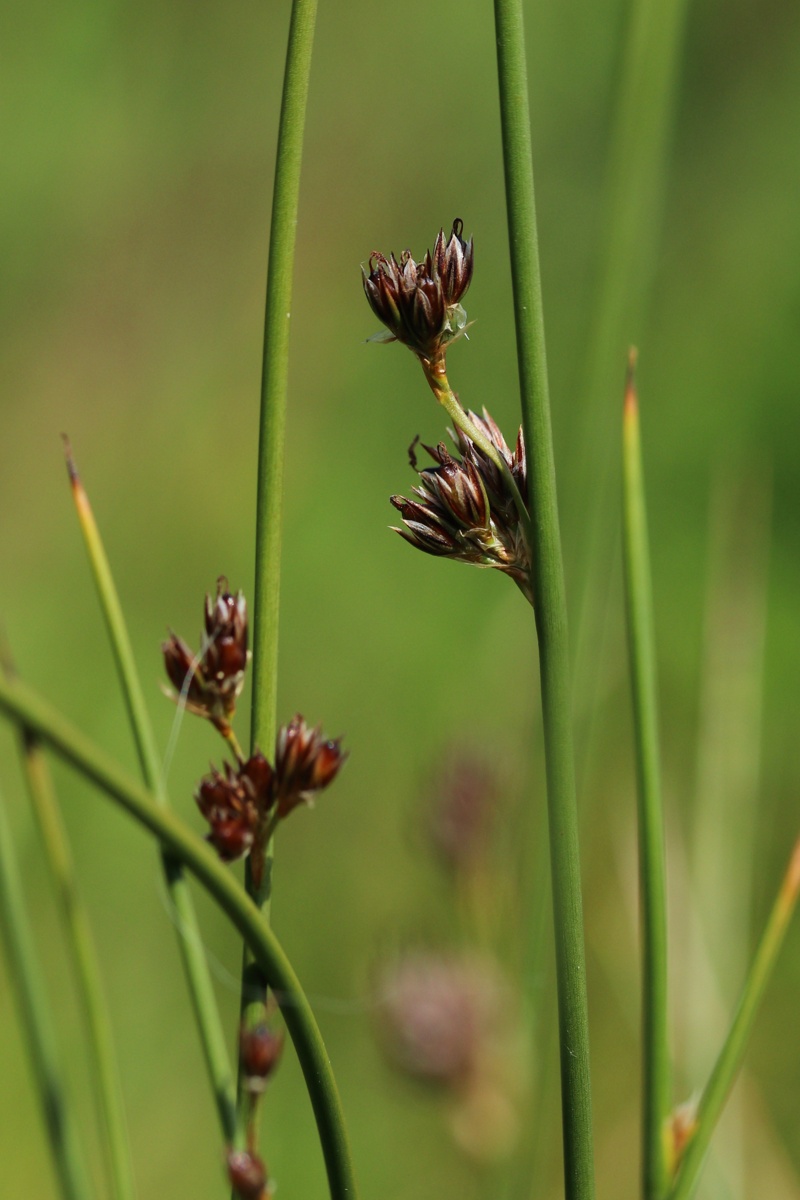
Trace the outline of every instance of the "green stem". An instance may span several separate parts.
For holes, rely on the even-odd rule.
[[[160,840],[170,854],[184,864],[228,916],[250,948],[281,1009],[289,1034],[296,1049],[315,1116],[327,1171],[331,1200],[353,1200],[356,1193],[350,1153],[339,1096],[328,1055],[306,996],[280,944],[259,911],[218,858],[173,812],[156,804],[150,792],[131,778],[32,690],[18,682],[10,684],[0,678],[0,709],[24,728],[35,733],[57,753],[114,800]]]
[[[258,470],[253,647],[253,671],[252,744],[270,752],[276,736],[279,598],[284,448],[289,352],[289,333],[301,163],[317,0],[293,0],[285,69],[276,158],[266,290]]]
[[[561,1065],[565,1187],[566,1200],[590,1200],[594,1195],[594,1178],[588,1026],[578,830],[572,738],[567,621],[554,466],[535,209],[523,19],[521,0],[495,0],[495,13],[504,164],[523,421],[528,457],[528,482],[535,552],[533,559],[535,610],[539,645],[555,931]]]
[[[689,1200],[694,1192],[702,1164],[715,1127],[743,1061],[751,1031],[800,893],[800,839],[798,839],[743,988],[731,1028],[704,1091],[698,1108],[696,1128],[682,1158],[674,1187],[669,1193],[668,1200]]]
[[[251,751],[260,748],[269,758],[277,736],[277,688],[283,485],[291,307],[302,154],[317,4],[316,0],[293,0],[285,64],[274,179],[267,274],[263,345],[255,539],[255,590],[253,612],[253,672],[251,730]],[[243,952],[240,1011],[243,1026],[258,1021],[265,1001],[265,983],[245,946]],[[274,844],[272,837],[266,846],[260,886],[255,884],[248,859],[245,870],[245,885],[268,921],[271,903]],[[243,1114],[246,1101],[240,1069],[237,1102],[239,1114],[237,1145],[244,1145],[245,1129]]]
[[[98,1105],[105,1134],[104,1143],[114,1195],[121,1200],[131,1200],[135,1192],[130,1146],[112,1028],[103,990],[98,959],[87,911],[79,894],[68,838],[54,791],[52,779],[45,756],[37,738],[23,735],[23,751],[30,796],[38,824],[48,866],[59,894],[68,950],[72,958],[79,1001],[82,1006],[90,1050],[94,1063],[93,1078],[96,1082]]]
[[[74,1122],[73,1108],[65,1092],[58,1058],[55,1026],[34,945],[13,846],[12,835],[4,802],[0,796],[0,923],[5,939],[11,977],[17,990],[19,1013],[26,1039],[61,1194],[65,1200],[86,1200],[90,1195],[87,1173]],[[30,1161],[24,1167],[28,1193],[40,1194],[43,1187],[36,1162]]]
[[[662,1131],[670,1109],[670,1063],[667,1022],[667,933],[664,828],[660,776],[656,664],[651,585],[637,399],[633,375],[635,359],[631,353],[623,422],[623,511],[625,579],[638,786],[639,869],[642,940],[642,1199],[656,1200],[664,1194],[668,1182]]]
[[[233,1080],[224,1032],[221,1024],[213,986],[203,948],[202,937],[188,883],[180,863],[162,851],[162,867],[175,917],[179,948],[204,1057],[223,1135],[226,1141],[233,1142],[236,1132],[236,1105]],[[67,462],[75,505],[112,648],[143,777],[147,786],[160,805],[167,806],[168,800],[159,757],[122,609],[102,540],[87,495],[78,474],[67,442]]]

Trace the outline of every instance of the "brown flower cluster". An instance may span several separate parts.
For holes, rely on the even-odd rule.
[[[514,498],[502,473],[481,449],[461,430],[457,430],[454,439],[461,454],[460,458],[451,455],[442,441],[435,447],[423,446],[436,465],[418,470],[419,485],[412,490],[417,499],[394,495],[390,501],[401,514],[405,528],[392,527],[411,544],[427,553],[483,567],[493,567],[509,575],[532,603],[530,552]],[[520,428],[514,450],[510,450],[498,426],[484,408],[482,417],[470,411],[469,418],[487,438],[507,464],[523,499],[527,498],[526,462],[523,434]],[[410,451],[411,466],[417,469],[414,441]]]
[[[387,332],[372,339],[378,341],[398,341],[406,345],[423,360],[431,363],[443,358],[447,344],[462,334],[466,327],[466,314],[460,303],[469,286],[473,271],[473,241],[465,242],[462,236],[463,222],[457,218],[448,239],[440,229],[432,252],[428,251],[419,263],[414,260],[409,250],[403,251],[398,262],[393,253],[388,259],[382,253],[374,252],[369,261],[369,273],[362,268],[364,290],[373,312],[386,327]]]
[[[274,766],[258,751],[234,767],[226,762],[223,773],[213,767],[210,774],[201,781],[195,797],[200,810],[210,825],[209,840],[224,861],[233,861],[265,842],[274,826],[302,803],[311,804],[318,793],[334,780],[347,756],[341,749],[340,739],[325,739],[319,727],[311,729],[299,714],[281,728],[277,738]]]
[[[173,698],[189,711],[210,721],[226,736],[243,686],[246,667],[249,660],[247,611],[244,596],[240,590],[235,596],[229,593],[226,578],[219,577],[216,598],[206,595],[202,650],[195,655],[184,641],[172,632],[162,647],[167,674],[177,693]]]

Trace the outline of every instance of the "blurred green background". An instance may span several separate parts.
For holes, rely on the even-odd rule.
[[[799,619],[800,7],[777,0],[699,0],[688,9],[662,186],[639,199],[634,237],[621,317],[603,349],[602,387],[593,391],[587,357],[597,326],[610,224],[606,182],[630,6],[614,0],[527,5],[532,114],[548,346],[578,686],[576,697],[600,1196],[636,1195],[637,1111],[634,800],[616,505],[617,441],[625,347],[637,341],[659,641],[679,1102],[700,1086],[722,1036],[746,959],[795,837],[800,793]],[[387,1072],[374,1041],[374,962],[391,945],[453,941],[449,900],[423,850],[428,773],[454,739],[485,749],[511,781],[500,814],[525,886],[540,867],[542,788],[533,622],[521,595],[500,577],[427,558],[390,536],[388,496],[413,484],[405,449],[415,433],[436,442],[445,428],[410,353],[363,343],[377,327],[360,291],[359,266],[374,249],[421,252],[458,215],[476,239],[476,273],[466,304],[475,329],[450,354],[451,381],[468,406],[486,404],[510,437],[519,418],[490,4],[374,4],[320,5],[300,206],[288,426],[280,691],[281,719],[299,711],[345,738],[352,757],[334,789],[280,832],[273,920],[315,1004],[340,1083],[364,1197],[486,1196],[496,1185],[454,1149],[438,1101]],[[68,431],[116,572],[160,744],[166,748],[176,711],[160,694],[160,642],[168,625],[196,640],[203,596],[221,572],[252,595],[253,508],[264,274],[274,151],[289,4],[30,2],[4,12],[0,459],[0,611],[21,673],[133,770],[135,759],[66,483],[59,433]],[[59,766],[57,778],[105,968],[142,1198],[224,1196],[219,1143],[153,845],[110,805]],[[757,1028],[721,1168],[711,1167],[701,1198],[800,1196],[798,1119],[800,943],[793,928]],[[4,963],[0,970],[0,1193],[56,1196]],[[58,920],[16,767],[14,743],[4,726],[0,744],[22,869],[85,1129],[94,1128]],[[266,1109],[265,1154],[284,1197],[324,1195],[324,1175],[299,1071],[288,1053]],[[168,781],[175,806],[201,831],[191,792],[218,746],[211,732],[190,716],[183,722]],[[234,1037],[239,943],[201,895],[198,900],[223,1012]],[[538,1196],[559,1196],[555,1081],[524,1128],[540,1135]],[[532,1055],[541,1082],[555,1033],[545,1001],[542,1040]],[[537,934],[521,894],[506,914],[523,938]],[[550,943],[543,941],[537,988],[549,988]]]

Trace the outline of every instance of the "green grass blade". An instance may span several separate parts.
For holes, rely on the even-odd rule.
[[[560,1039],[566,1200],[592,1200],[594,1181],[588,1023],[578,832],[571,720],[570,676],[566,606],[556,492],[534,193],[523,19],[521,0],[495,0],[502,135],[522,412],[528,458],[529,493],[534,545],[533,587],[539,647],[555,930]]]
[[[14,850],[11,830],[4,801],[0,795],[0,926],[4,936],[12,981],[17,993],[19,1010],[61,1194],[65,1200],[88,1200],[91,1194],[82,1151],[78,1140],[73,1109],[65,1090],[58,1057],[55,1027],[32,937]],[[37,1164],[33,1162],[27,1164],[32,1192],[38,1193],[41,1187],[36,1181]]]
[[[136,1192],[122,1091],[111,1023],[103,990],[98,958],[88,914],[78,890],[74,864],[47,762],[37,738],[23,737],[23,755],[30,796],[44,848],[45,858],[59,895],[61,912],[66,932],[66,944],[73,962],[79,1002],[82,1008],[93,1065],[93,1076],[104,1135],[104,1143],[114,1195],[120,1200],[131,1200]]]
[[[653,626],[652,597],[637,398],[633,375],[635,359],[631,356],[623,420],[623,535],[628,634],[638,788],[639,873],[642,955],[642,1200],[655,1200],[664,1194],[667,1182],[663,1138],[664,1123],[670,1110],[670,1063],[667,1022],[667,948],[666,873],[658,724],[656,653]]]
[[[683,1155],[675,1182],[667,1200],[689,1200],[694,1193],[705,1155],[716,1125],[743,1061],[752,1029],[800,892],[800,838],[796,843],[786,872],[743,987],[731,1028],[701,1098],[698,1108],[696,1129]]]
[[[276,997],[300,1063],[315,1116],[326,1167],[332,1200],[355,1200],[356,1192],[351,1156],[338,1092],[330,1061],[309,1003],[287,957],[259,909],[205,842],[199,839],[172,811],[156,804],[150,791],[135,781],[29,687],[0,679],[0,709],[21,727],[37,734],[45,743],[158,838],[166,850],[189,870],[231,920],[249,947],[257,965]]]
[[[226,1044],[193,901],[180,864],[162,852],[162,864],[166,884],[175,913],[179,947],[210,1084],[214,1096],[223,1136],[229,1142],[235,1140],[236,1110],[233,1078]],[[105,550],[87,494],[78,475],[71,451],[67,443],[67,461],[72,492],[97,591],[108,632],[144,780],[159,804],[166,805],[168,801],[154,736],[138,674],[124,616]]]

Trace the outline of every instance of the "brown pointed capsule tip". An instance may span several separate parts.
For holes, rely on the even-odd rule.
[[[273,1074],[279,1063],[283,1051],[284,1039],[283,1035],[262,1024],[250,1029],[243,1029],[240,1036],[240,1060],[245,1075],[251,1080],[261,1081],[262,1085]]]
[[[638,397],[636,385],[636,370],[638,358],[638,350],[634,347],[630,347],[628,353],[624,402],[624,410],[626,415],[635,415],[638,410]]]
[[[261,1159],[253,1153],[247,1151],[230,1149],[227,1155],[227,1168],[229,1180],[237,1196],[242,1200],[262,1200],[266,1192],[267,1175],[265,1166]]]
[[[80,481],[72,449],[70,439],[66,433],[62,433],[61,435],[69,478],[73,487],[79,485]]]

